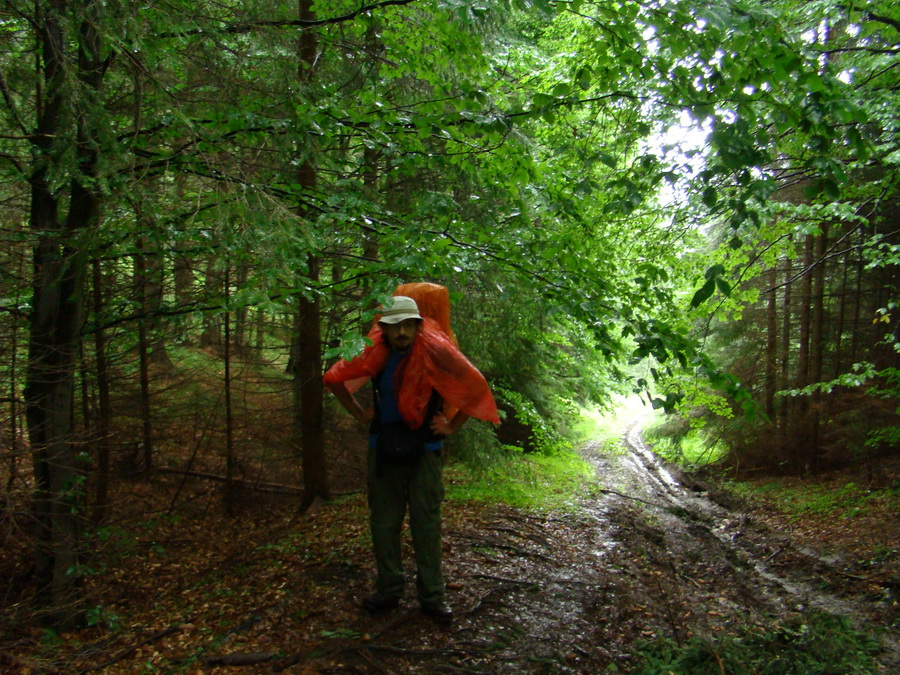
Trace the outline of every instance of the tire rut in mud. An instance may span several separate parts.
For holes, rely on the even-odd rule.
[[[620,458],[618,479],[633,491],[629,496],[611,495],[620,499],[640,499],[643,521],[650,520],[663,538],[669,564],[680,569],[679,575],[690,580],[692,573],[709,580],[708,572],[712,572],[716,593],[691,593],[689,584],[684,584],[681,591],[695,595],[694,601],[708,608],[708,616],[719,620],[697,622],[715,631],[725,630],[736,621],[765,622],[766,617],[782,617],[812,609],[847,617],[856,628],[866,630],[876,626],[884,630],[883,672],[897,672],[900,665],[900,641],[896,627],[891,628],[888,608],[861,593],[848,592],[847,578],[853,576],[840,568],[839,563],[809,548],[796,545],[788,533],[773,531],[755,519],[735,498],[707,487],[693,478],[686,478],[659,459],[645,443],[640,432],[640,420],[635,420],[623,435],[624,455]],[[588,448],[584,456],[597,467],[600,479],[604,459]]]
[[[359,630],[371,637],[365,645],[355,645],[345,663],[387,672],[581,673],[604,672],[613,664],[626,673],[638,664],[640,642],[668,638],[681,645],[695,635],[725,636],[755,625],[765,630],[780,619],[789,620],[812,606],[848,616],[858,623],[872,617],[860,599],[827,593],[827,570],[819,560],[795,549],[788,536],[768,530],[740,507],[696,482],[673,473],[645,446],[637,423],[624,435],[624,451],[612,456],[595,445],[583,448],[583,455],[595,468],[596,484],[574,510],[552,514],[536,514],[505,507],[457,506],[445,535],[445,570],[457,619],[450,628],[431,629],[410,605],[399,616],[362,623]],[[896,672],[896,651],[887,651],[882,672]],[[775,565],[788,557],[792,565]]]

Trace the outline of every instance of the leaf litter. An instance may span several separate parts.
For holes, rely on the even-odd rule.
[[[557,512],[526,512],[501,505],[447,502],[444,512],[444,558],[449,600],[457,617],[450,627],[439,626],[420,614],[411,590],[396,611],[372,618],[360,608],[373,577],[364,494],[357,492],[329,501],[307,515],[297,514],[297,498],[247,491],[235,518],[222,515],[220,492],[201,480],[190,482],[191,495],[175,510],[147,518],[106,541],[102,573],[87,577],[87,594],[99,609],[93,627],[57,636],[27,623],[25,601],[9,603],[0,657],[4,673],[111,673],[160,672],[209,673],[325,673],[542,672],[565,673],[628,672],[639,665],[637,644],[663,638],[682,644],[695,635],[729,635],[749,626],[767,627],[814,606],[849,615],[857,624],[883,627],[887,637],[881,673],[897,668],[897,563],[895,519],[891,513],[869,530],[867,551],[843,523],[818,522],[802,531],[770,509],[740,503],[697,482],[677,479],[642,444],[639,435],[630,435],[627,454],[612,456],[589,444],[582,452],[596,468],[596,483],[575,508]],[[152,483],[125,484],[131,499],[142,507],[179,489],[178,479],[160,474]],[[408,579],[414,579],[411,547],[404,538]]]

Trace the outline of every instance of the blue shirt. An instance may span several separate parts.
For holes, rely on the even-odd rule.
[[[384,368],[376,377],[375,385],[378,389],[378,404],[379,423],[402,422],[403,418],[399,410],[393,386],[394,376],[399,365],[405,354],[391,350]],[[427,451],[438,451],[444,443],[441,439],[424,444]],[[369,447],[375,448],[377,441],[377,434],[370,434]]]

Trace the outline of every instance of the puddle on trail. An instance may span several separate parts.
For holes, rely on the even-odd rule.
[[[867,626],[867,610],[865,598],[838,597],[824,589],[823,579],[813,572],[816,566],[836,568],[837,558],[831,560],[813,551],[790,546],[790,538],[779,539],[779,534],[754,528],[745,514],[735,512],[710,499],[706,493],[695,491],[683,485],[645,443],[641,435],[641,418],[628,425],[622,436],[624,451],[614,462],[600,454],[597,446],[585,448],[585,457],[595,465],[597,478],[607,489],[604,497],[584,506],[591,517],[596,519],[599,530],[609,533],[606,538],[595,538],[598,558],[617,549],[613,505],[639,507],[665,542],[664,555],[672,560],[695,557],[699,559],[728,561],[727,566],[735,569],[735,576],[751,595],[778,612],[791,612],[814,608],[846,617],[859,626]],[[795,570],[777,570],[779,554],[788,548],[795,559],[808,561]],[[887,636],[886,647],[900,660],[897,640]]]

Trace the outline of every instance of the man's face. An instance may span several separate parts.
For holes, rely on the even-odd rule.
[[[405,353],[410,349],[414,342],[416,337],[419,325],[419,320],[410,318],[394,324],[382,324],[382,330],[387,339],[389,345],[393,350],[401,353]]]

